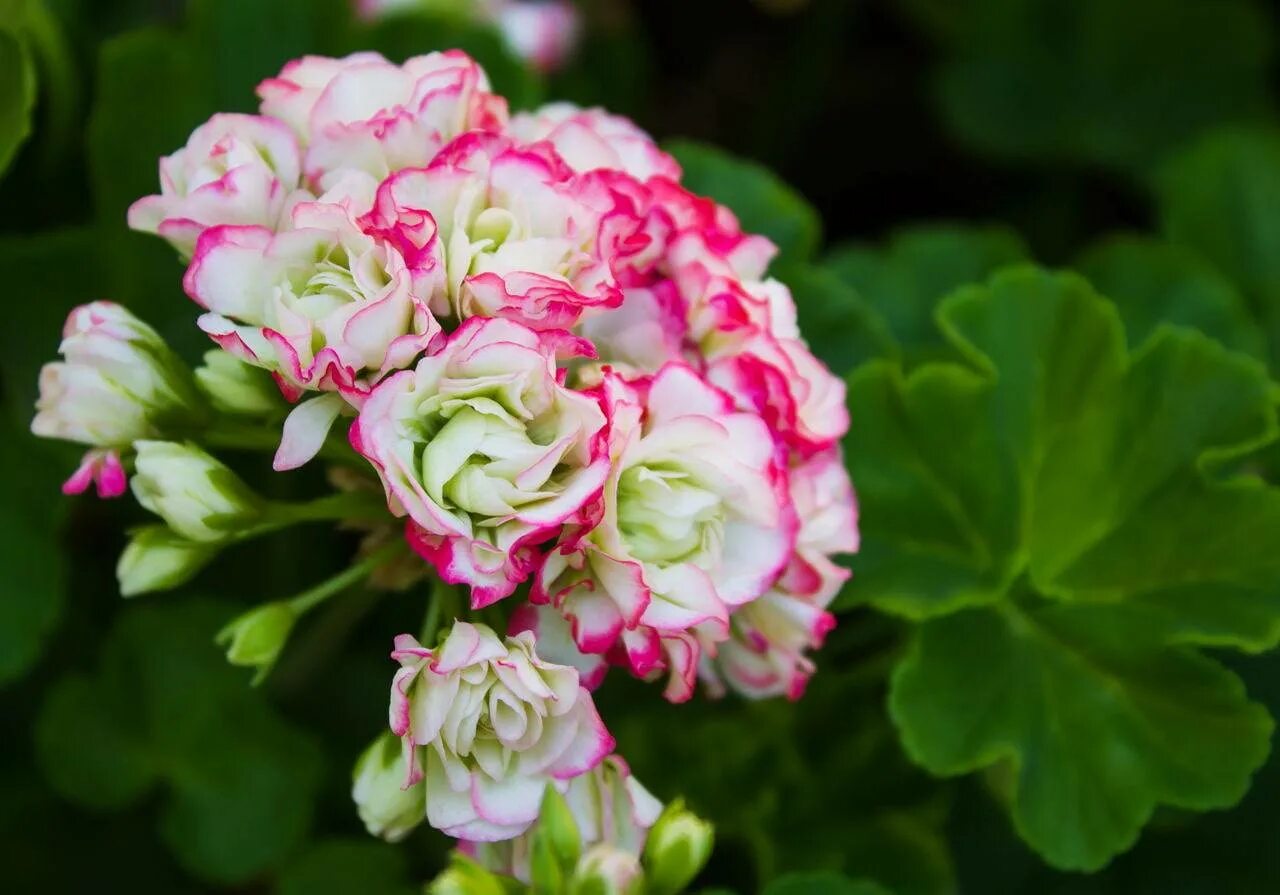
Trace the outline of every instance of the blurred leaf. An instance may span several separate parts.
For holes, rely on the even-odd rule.
[[[279,874],[275,890],[276,895],[413,895],[417,888],[408,882],[408,874],[403,850],[381,842],[366,840],[327,840],[314,845]]]
[[[0,566],[7,571],[3,597],[0,601],[0,685],[24,672],[38,656],[62,613],[66,584],[66,565],[57,545],[65,508],[58,491],[61,472],[57,462],[58,455],[14,423],[10,414],[0,417],[0,469],[7,471],[0,479]]]
[[[31,119],[36,97],[36,77],[34,67],[25,46],[16,33],[4,29],[11,23],[0,20],[0,176],[7,169],[14,156],[31,131]]]
[[[147,29],[128,33],[103,43],[99,62],[97,93],[89,124],[89,161],[98,219],[115,230],[125,230],[125,211],[133,201],[158,190],[158,159],[182,146],[193,129],[216,108],[202,53],[179,34],[158,29]],[[145,108],[146,114],[137,114],[140,107]]]
[[[349,30],[353,4],[346,0],[272,0],[268,4],[257,0],[192,0],[188,10],[188,32],[207,58],[208,71],[214,81],[213,93],[218,111],[257,112],[258,102],[254,89],[263,80],[277,74],[287,61],[308,54],[327,54]],[[200,122],[193,121],[188,130]]]
[[[1009,760],[1011,811],[1020,834],[1057,867],[1093,870],[1132,844],[1158,802],[1200,810],[1234,804],[1267,754],[1271,721],[1230,672],[1190,649],[1196,645],[1267,649],[1280,637],[1280,550],[1280,492],[1253,480],[1213,481],[1204,473],[1217,462],[1273,440],[1277,428],[1267,378],[1259,366],[1188,330],[1164,330],[1130,356],[1115,311],[1080,278],[1027,268],[998,274],[985,286],[966,287],[943,302],[938,322],[967,364],[931,362],[905,376],[892,362],[872,362],[851,376],[849,460],[858,487],[864,544],[847,597],[926,621],[895,675],[890,707],[909,753],[935,774],[959,774]]]
[[[799,263],[812,258],[819,245],[821,237],[821,222],[816,212],[805,199],[766,168],[756,162],[736,157],[715,147],[686,140],[670,140],[662,147],[675,156],[684,170],[683,185],[695,194],[709,196],[729,207],[737,216],[745,232],[764,234],[778,245],[780,263]]]
[[[870,307],[861,294],[829,270],[817,265],[781,265],[771,272],[790,287],[797,306],[800,328],[807,342],[818,357],[838,374],[846,373],[859,363],[876,357],[895,356],[897,349],[893,338],[880,314]]]
[[[1084,252],[1074,265],[1099,291],[1113,300],[1123,319],[1130,347],[1137,347],[1164,322],[1197,329],[1231,349],[1265,360],[1267,355],[1265,339],[1234,285],[1192,251],[1150,238],[1134,235],[1115,235],[1096,244]]]
[[[1264,326],[1271,341],[1273,368],[1280,360],[1280,255],[1274,248],[1280,244],[1280,130],[1227,130],[1208,135],[1171,159],[1160,171],[1156,181],[1162,229],[1171,241],[1194,248],[1235,282]]]
[[[1041,0],[967,0],[949,20],[934,22],[946,37],[948,56],[938,75],[938,91],[945,121],[959,138],[979,152],[1019,160],[1097,163],[1141,171],[1181,142],[1212,125],[1261,119],[1268,114],[1268,82],[1274,26],[1262,8],[1251,0],[1079,0],[1070,3]]]
[[[764,895],[891,895],[890,891],[875,883],[868,881],[855,881],[841,875],[832,873],[796,873],[783,876],[769,883],[764,890]]]
[[[981,281],[1001,267],[1027,259],[1028,251],[1020,238],[1005,227],[987,225],[935,224],[920,225],[896,231],[883,248],[855,244],[834,248],[823,261],[823,266],[858,291],[866,303],[878,313],[911,363],[939,355],[945,343],[932,318],[938,303],[957,287]]]
[[[35,729],[39,760],[54,787],[68,798],[93,808],[120,808],[160,781],[168,791],[160,816],[161,834],[177,858],[188,870],[214,882],[231,883],[246,880],[279,863],[295,847],[308,828],[320,768],[317,750],[311,740],[279,719],[256,691],[249,690],[212,644],[212,634],[225,619],[226,610],[200,603],[139,607],[126,612],[106,640],[100,670],[91,676],[72,674],[54,684]],[[95,752],[86,765],[85,749]]]

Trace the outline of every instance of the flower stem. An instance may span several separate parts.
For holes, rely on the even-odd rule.
[[[387,544],[376,550],[344,571],[287,601],[289,606],[297,615],[301,615],[333,596],[360,582],[380,566],[407,548],[398,540]]]
[[[419,642],[428,647],[433,645],[442,620],[450,623],[457,617],[462,601],[460,590],[457,586],[448,584],[438,578],[432,582],[431,592],[419,637]]]

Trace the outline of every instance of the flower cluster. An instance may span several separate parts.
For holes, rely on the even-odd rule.
[[[683,189],[679,164],[627,119],[559,104],[513,116],[474,61],[454,50],[393,63],[374,53],[299,59],[259,86],[259,115],[216,115],[160,165],[160,192],[133,205],[129,224],[167,239],[188,263],[183,283],[216,350],[193,376],[152,332],[121,309],[100,302],[72,313],[59,362],[43,371],[37,433],[87,442],[93,449],[67,488],[121,494],[132,463],[138,500],[168,523],[136,538],[121,574],[131,592],[180,582],[224,544],[304,518],[346,520],[368,532],[369,553],[352,569],[367,576],[398,555],[392,525],[438,578],[437,597],[456,585],[469,596],[470,616],[397,638],[389,731],[360,758],[354,794],[370,830],[395,839],[424,818],[506,873],[524,874],[545,792],[561,793],[597,851],[592,867],[634,863],[660,807],[629,775],[589,695],[612,666],[664,683],[668,700],[689,700],[701,679],[711,691],[798,698],[814,668],[809,655],[835,622],[826,609],[847,574],[832,558],[857,549],[856,507],[838,445],[848,426],[842,384],[807,349],[788,287],[766,275],[775,247],[742,229],[729,209]],[[278,427],[277,470],[342,453],[344,493],[300,509],[261,502],[224,466],[191,443],[226,436],[229,416]],[[277,606],[269,626],[252,613],[227,629],[235,661],[269,668],[298,615],[336,588],[325,586]],[[281,397],[262,389],[268,374]]]

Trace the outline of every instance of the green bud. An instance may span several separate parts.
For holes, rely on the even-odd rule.
[[[586,851],[582,856],[575,871],[569,890],[572,895],[639,895],[647,890],[645,884],[645,874],[637,857],[629,852],[602,842]]]
[[[136,473],[132,480],[133,491],[141,506],[160,516],[179,534],[193,541],[212,542],[223,540],[232,532],[256,521],[262,515],[262,501],[226,466],[194,445],[161,441],[137,441]]]
[[[135,529],[117,564],[116,572],[121,594],[126,597],[177,587],[194,577],[218,552],[218,546],[194,542],[183,538],[164,525],[153,525]]]
[[[506,895],[510,892],[520,890],[509,886],[502,879],[466,857],[456,852],[452,856],[450,866],[427,885],[427,895]]]
[[[217,411],[238,415],[265,416],[281,409],[284,405],[278,388],[264,370],[250,365],[223,350],[213,350],[204,354],[204,364],[195,370],[196,383]]]
[[[531,837],[529,847],[529,869],[532,895],[559,895],[563,890],[566,873],[556,856],[549,837],[544,831],[536,828]]]
[[[674,895],[684,890],[705,865],[711,853],[714,837],[713,826],[686,809],[678,798],[666,808],[649,833],[644,850],[644,863],[650,895]]]
[[[577,822],[564,796],[553,786],[547,785],[541,806],[538,823],[535,834],[541,836],[547,840],[552,854],[560,865],[566,869],[570,869],[576,865],[582,850],[582,841]]]
[[[227,659],[233,665],[256,668],[258,672],[253,682],[260,683],[270,671],[285,643],[296,619],[296,613],[286,602],[273,602],[259,606],[233,620],[217,634],[215,639],[218,644],[227,647]]]
[[[370,833],[392,842],[400,841],[425,818],[426,786],[421,781],[407,789],[403,788],[407,773],[401,741],[389,732],[384,732],[361,754],[354,767],[352,795],[361,819]]]

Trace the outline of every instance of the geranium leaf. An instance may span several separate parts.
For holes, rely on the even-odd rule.
[[[7,23],[0,22],[0,175],[6,170],[17,151],[31,131],[31,119],[36,97],[36,79],[34,66],[25,46],[18,35],[4,28]]]
[[[1238,289],[1224,276],[1192,250],[1145,236],[1121,234],[1107,238],[1088,248],[1077,260],[1075,266],[1098,290],[1114,301],[1124,320],[1130,347],[1137,347],[1162,323],[1170,323],[1198,329],[1227,347],[1265,360],[1267,352],[1264,336],[1252,317]]]
[[[1118,4],[1107,0],[1080,0],[1067,4],[1004,0],[971,0],[951,5],[959,8],[942,32],[949,56],[938,71],[937,89],[944,120],[960,140],[982,153],[1015,160],[1084,162],[1114,166],[1140,172],[1185,139],[1214,124],[1262,119],[1267,113],[1271,25],[1261,4],[1240,0],[1138,0]]]
[[[1260,365],[1190,330],[1164,328],[1130,354],[1116,310],[1080,277],[1025,268],[997,274],[986,285],[963,288],[943,303],[937,321],[963,363],[932,362],[905,375],[890,361],[867,364],[850,378],[851,431],[848,456],[859,492],[864,548],[845,598],[925,621],[893,682],[893,714],[912,757],[936,773],[955,774],[1013,760],[1012,812],[1020,833],[1055,866],[1092,870],[1131,844],[1157,803],[1202,809],[1233,804],[1266,754],[1271,722],[1228,671],[1193,650],[1196,645],[1265,649],[1280,639],[1280,558],[1273,540],[1280,531],[1280,492],[1250,478],[1225,479],[1225,462],[1271,442],[1277,432],[1268,379]]]
[[[35,729],[38,755],[51,781],[66,797],[93,807],[125,807],[157,782],[168,792],[161,807],[160,832],[181,865],[200,877],[225,884],[247,880],[282,861],[303,837],[309,824],[319,773],[318,749],[307,736],[283,722],[225,661],[211,640],[226,612],[205,603],[131,608],[108,637],[99,671],[91,676],[72,676],[56,682]],[[68,747],[91,735],[95,755],[86,768],[82,751]]]
[[[999,268],[1028,259],[1028,251],[1018,236],[1006,228],[992,225],[936,224],[912,227],[895,232],[883,247],[855,244],[835,248],[823,259],[823,266],[857,291],[864,301],[878,313],[910,363],[938,355],[945,345],[933,319],[934,309],[945,296],[958,287],[983,280]]]
[[[1209,134],[1169,160],[1160,170],[1156,182],[1161,226],[1170,241],[1194,248],[1235,282],[1271,338],[1272,367],[1280,360],[1277,338],[1280,333],[1280,258],[1274,250],[1280,239],[1280,131],[1267,129],[1249,130],[1230,129]]]

